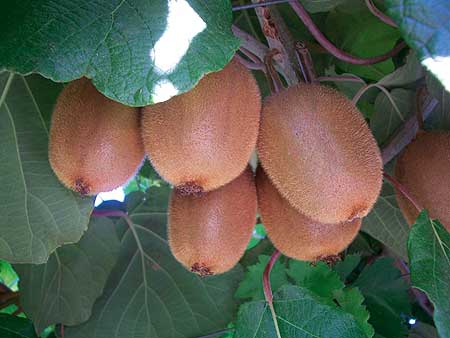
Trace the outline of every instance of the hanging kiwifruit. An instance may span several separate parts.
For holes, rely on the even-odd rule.
[[[350,100],[335,90],[325,86],[309,84],[298,84],[270,97],[263,104],[260,132],[258,142],[258,153],[263,167],[279,191],[298,210],[306,216],[322,223],[339,223],[363,217],[370,211],[380,192],[382,181],[382,162],[378,146],[362,115]]]
[[[140,119],[138,110],[121,104],[106,97],[99,92],[87,78],[81,78],[70,83],[64,88],[58,98],[53,112],[50,131],[49,152],[49,160],[52,168],[59,179],[65,186],[83,195],[93,195],[103,191],[110,191],[125,183],[128,179],[134,175],[144,158],[144,151],[140,133]]]
[[[429,211],[430,217],[438,219],[450,232],[450,132],[438,131],[433,132],[420,132],[414,141],[408,145],[399,157],[396,164],[395,171],[395,175],[398,181],[405,187],[408,192],[421,206]],[[401,193],[397,192],[397,201],[408,223],[412,225],[418,216],[419,212]]]
[[[261,101],[258,86],[251,73],[237,61],[231,61],[223,70],[206,75],[191,91],[172,98],[168,101],[148,106],[143,109],[142,125],[143,139],[146,152],[154,167],[163,178],[178,188],[178,192],[187,194],[213,190],[229,182],[240,174],[246,167],[256,143],[260,117]]]
[[[258,167],[256,175],[256,182],[258,198],[258,206],[260,215],[265,228],[270,239],[276,248],[285,255],[300,260],[315,261],[329,256],[336,255],[347,247],[353,240],[358,233],[361,225],[361,219],[356,219],[349,222],[334,224],[326,224],[314,221],[302,214],[289,204],[289,203],[279,192],[261,167]]]
[[[237,263],[244,252],[252,234],[256,219],[257,201],[253,172],[248,167],[240,176],[229,183],[216,190],[198,195],[188,195],[180,194],[175,188],[172,193],[169,205],[168,237],[171,250],[174,256],[189,270],[202,276],[222,273],[229,270]]]

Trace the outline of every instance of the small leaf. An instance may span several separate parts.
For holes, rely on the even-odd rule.
[[[392,250],[398,255],[403,258],[407,258],[406,244],[409,228],[397,204],[394,189],[388,183],[384,183],[382,189],[381,193],[375,205],[369,215],[363,219],[362,230],[381,242]]]
[[[264,300],[263,279],[263,274],[266,266],[270,259],[271,256],[261,255],[257,264],[249,266],[244,278],[241,282],[234,296],[241,299]],[[278,260],[273,267],[271,271],[270,277],[272,289],[273,292],[277,291],[279,288],[288,283],[287,276],[285,270],[285,265]]]
[[[384,92],[379,93],[375,101],[374,112],[370,120],[370,127],[379,145],[383,145],[394,133],[411,115],[414,112],[415,92],[411,90],[407,90],[398,88],[391,91],[390,95],[399,110],[399,112],[395,110],[394,106]]]
[[[336,306],[330,306],[319,303],[314,295],[307,289],[295,286],[283,286],[274,296],[274,306],[280,331],[282,337],[309,338],[313,337],[320,338],[367,338],[366,334],[361,330],[357,322],[353,316],[345,312]],[[268,307],[266,301],[252,301],[241,306],[238,315],[236,326],[235,338],[277,338],[275,331],[273,321]]]
[[[164,99],[192,88],[204,74],[221,69],[230,60],[240,43],[231,33],[232,14],[229,0],[202,1],[198,0],[112,0],[108,1],[66,0],[57,1],[47,0],[35,1],[31,0],[17,1],[0,1],[0,69],[7,69],[24,74],[37,72],[55,81],[66,82],[85,76],[93,79],[94,85],[108,97],[131,106],[140,106]]]
[[[437,77],[448,91],[450,91],[450,78],[448,70],[450,66],[450,33],[449,19],[450,15],[450,3],[446,0],[387,0],[386,3],[388,13],[398,25],[406,42],[417,51],[418,56],[422,63],[427,68]]]
[[[394,259],[388,258],[381,258],[365,268],[354,283],[360,290],[365,298],[365,303],[371,315],[369,321],[373,326],[378,334],[386,337],[395,338],[402,338],[407,332],[404,317],[410,314],[411,310],[408,293],[408,286],[402,277],[400,271],[392,265]]]
[[[427,211],[422,211],[411,230],[408,239],[408,250],[410,262],[411,281],[413,286],[425,292],[428,296],[434,306],[434,321],[437,329],[441,337],[450,337],[450,238],[450,234],[442,225],[439,221],[429,219]]]
[[[418,59],[415,53],[412,51],[408,54],[405,65],[398,68],[393,72],[387,75],[380,80],[377,84],[387,87],[403,87],[407,85],[415,82],[425,76],[425,72]]]
[[[91,222],[88,230],[77,244],[67,245],[57,249],[50,257],[46,264],[38,265],[14,265],[20,276],[21,303],[27,316],[33,320],[38,333],[53,324],[76,325],[85,321],[90,317],[93,305],[96,299],[102,294],[105,283],[117,259],[119,247],[119,243],[112,220],[94,218]]]
[[[216,276],[201,278],[185,269],[171,254],[166,237],[167,207],[169,188],[164,187],[149,189],[148,194],[136,193],[129,195],[126,202],[131,223],[125,228],[122,220],[115,222],[120,231],[121,245],[119,259],[110,275],[103,294],[95,304],[91,318],[83,324],[65,329],[65,338],[136,338],[147,337],[170,338],[189,338],[199,336],[222,329],[231,321],[236,309],[233,295],[242,276],[242,269],[238,266],[228,273]]]
[[[0,313],[0,337],[5,338],[38,338],[35,333],[34,329],[33,324],[29,319],[17,317],[12,315],[4,314]]]
[[[342,281],[347,281],[346,280],[349,276],[359,264],[361,260],[361,256],[356,254],[350,254],[352,255],[347,255],[344,260],[337,263],[336,264],[333,268],[338,274],[340,277]]]
[[[0,258],[13,263],[25,263],[40,264],[46,262],[50,254],[58,247],[64,244],[77,242],[86,230],[93,204],[92,198],[81,198],[64,187],[55,176],[48,162],[48,129],[51,110],[61,86],[37,76],[24,77],[11,73],[5,72],[0,74],[0,111],[0,187],[0,198],[3,202],[0,206]]]

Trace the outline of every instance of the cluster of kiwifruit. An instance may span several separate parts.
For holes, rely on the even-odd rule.
[[[223,70],[206,75],[193,90],[166,101],[139,109],[124,106],[101,95],[87,79],[76,80],[65,87],[58,100],[52,118],[49,153],[51,166],[61,181],[68,187],[82,194],[93,194],[114,189],[134,175],[146,154],[161,177],[174,186],[169,204],[168,236],[172,253],[186,268],[201,275],[222,273],[232,268],[242,256],[252,235],[258,209],[268,234],[274,245],[285,255],[302,260],[315,260],[338,253],[349,245],[360,229],[361,219],[370,211],[380,191],[382,180],[382,161],[378,147],[362,115],[348,99],[333,89],[315,84],[299,84],[271,96],[262,103],[257,83],[250,72],[237,61],[232,61]],[[256,147],[261,164],[256,171],[256,178],[248,162]]]

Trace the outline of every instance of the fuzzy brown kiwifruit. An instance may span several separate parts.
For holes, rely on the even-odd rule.
[[[246,167],[256,143],[260,120],[261,100],[257,84],[251,73],[236,60],[227,64],[223,70],[206,75],[191,91],[174,97],[167,101],[143,108],[142,125],[143,142],[148,156],[154,167],[162,177],[187,195],[215,189],[229,182],[240,174]]]
[[[58,98],[53,112],[50,131],[49,150],[49,161],[53,170],[61,182],[69,188],[83,195],[93,195],[100,192],[113,190],[123,184],[134,175],[144,158],[144,150],[140,133],[140,117],[137,109],[123,105],[108,98],[101,94],[87,78],[81,78],[70,83],[64,88]]]
[[[298,84],[268,98],[263,103],[260,132],[258,140],[258,152],[260,160],[267,174],[284,197],[298,210],[306,216],[322,223],[341,223],[365,216],[370,211],[380,192],[382,181],[382,160],[378,146],[362,115],[350,100],[335,90],[325,86],[309,84]]]
[[[361,226],[361,219],[356,219],[350,222],[334,224],[326,224],[314,221],[299,212],[282,196],[261,167],[258,167],[256,175],[256,181],[258,200],[258,206],[260,215],[268,236],[276,248],[285,255],[299,260],[314,261],[330,256],[336,255],[343,250],[351,243],[358,233]]]
[[[398,181],[405,187],[408,192],[423,208],[427,209],[431,217],[438,219],[450,232],[450,132],[438,131],[440,132],[421,132],[417,135],[415,140],[408,145],[399,157],[396,163],[395,171],[395,175]],[[397,201],[408,223],[412,226],[420,212],[399,192],[397,192]]]
[[[169,205],[168,237],[171,250],[176,259],[189,270],[203,276],[224,273],[236,265],[243,254],[251,237],[256,220],[257,200],[253,172],[248,167],[242,174],[229,183],[216,190],[198,195],[189,195],[179,194],[175,188],[172,193]]]

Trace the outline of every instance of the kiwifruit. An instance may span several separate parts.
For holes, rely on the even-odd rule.
[[[229,183],[216,190],[198,195],[188,195],[180,194],[175,188],[172,192],[169,207],[168,236],[171,250],[176,259],[189,270],[203,276],[226,272],[236,264],[245,251],[247,244],[251,238],[256,219],[257,201],[253,172],[248,167],[240,176]]]
[[[49,152],[49,160],[54,172],[62,183],[69,188],[83,195],[93,195],[103,191],[110,191],[125,183],[136,172],[144,157],[144,151],[140,133],[140,117],[137,109],[123,105],[106,97],[99,92],[87,78],[81,78],[68,84],[59,95],[53,112],[50,131]]]
[[[257,188],[259,212],[268,236],[276,248],[285,255],[300,260],[313,261],[337,254],[346,248],[353,240],[358,233],[361,225],[361,219],[356,219],[349,222],[334,224],[325,224],[314,221],[304,215],[290,205],[290,203],[280,194],[260,165],[257,170],[256,175],[256,184]]]
[[[245,168],[255,147],[259,127],[261,104],[260,93],[256,82],[251,73],[237,61],[231,61],[223,70],[206,75],[191,91],[172,98],[168,101],[144,107],[142,129],[144,146],[150,160],[160,176],[178,188],[178,192],[193,193],[213,190],[229,182],[240,174]]]
[[[409,144],[398,158],[395,168],[395,175],[397,179],[405,188],[408,192],[423,208],[427,209],[431,218],[437,218],[450,232],[450,132],[438,131],[431,132],[422,132],[417,135],[414,141]],[[397,192],[397,201],[408,223],[412,225],[418,216],[419,212],[400,192]]]
[[[363,217],[370,211],[380,192],[382,181],[382,161],[379,149],[373,136],[360,112],[345,96],[333,89],[325,86],[312,84],[298,84],[266,99],[263,104],[260,131],[258,142],[258,152],[262,166],[277,188],[282,194],[296,209],[306,216],[322,223],[339,223]]]

